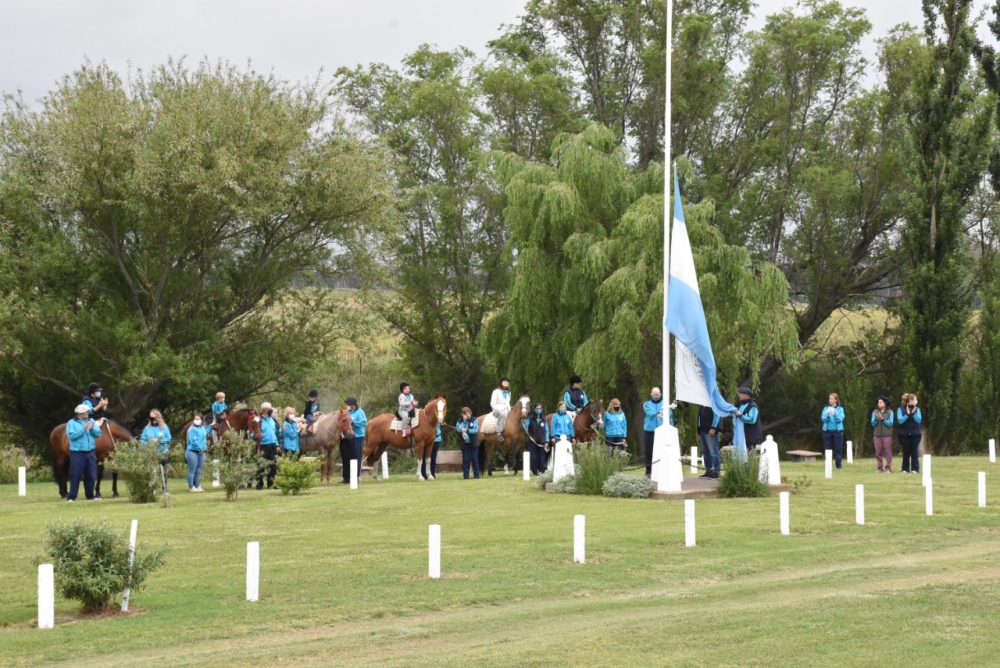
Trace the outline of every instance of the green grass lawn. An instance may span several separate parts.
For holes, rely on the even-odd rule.
[[[226,503],[221,492],[188,495],[182,481],[173,480],[172,508],[119,501],[61,503],[52,484],[31,484],[27,499],[19,499],[15,485],[0,486],[0,664],[29,666],[65,662],[75,666],[370,665],[405,666],[629,666],[688,665],[889,666],[996,665],[1000,651],[1000,470],[981,456],[934,459],[935,517],[926,517],[920,475],[876,474],[873,460],[861,460],[825,481],[822,463],[782,464],[787,477],[809,476],[814,483],[791,500],[791,537],[779,535],[778,499],[697,501],[698,548],[684,548],[683,503],[550,495],[517,478],[464,481],[455,473],[424,484],[407,475],[377,484],[367,480],[354,492],[342,486],[316,489],[295,498],[272,492],[243,492],[238,503]],[[103,619],[81,618],[72,602],[57,600],[55,630],[36,630],[36,556],[40,556],[46,521],[78,517],[106,518],[123,528],[138,517],[140,546],[171,544],[166,564],[131,601],[136,614]],[[253,605],[244,601],[246,541],[261,541],[261,600]],[[442,579],[427,579],[427,536],[429,523],[443,525]],[[573,514],[587,517],[587,564],[572,563]],[[866,484],[867,526],[854,524],[854,483]],[[977,472],[988,470],[989,508],[977,508]]]

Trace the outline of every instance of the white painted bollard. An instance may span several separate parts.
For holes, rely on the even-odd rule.
[[[778,450],[778,445],[773,439],[772,435],[767,435],[764,443],[759,446],[760,457],[759,480],[769,485],[777,485],[781,484],[780,464]]]
[[[565,435],[561,435],[559,440],[556,444],[555,449],[553,471],[553,482],[557,482],[564,477],[568,475],[575,475],[575,467],[573,459],[572,444],[566,439]]]
[[[986,472],[978,472],[978,505],[981,509],[986,507]]]
[[[690,473],[697,473],[698,469],[698,450],[697,446],[692,446],[690,449],[690,458],[689,467]]]
[[[258,601],[259,595],[259,542],[247,542],[247,563],[246,600],[252,602]]]
[[[673,426],[665,424],[656,429],[654,435],[653,462],[651,478],[656,482],[658,491],[677,492],[682,491],[683,473],[683,468],[680,461],[681,449],[678,430]]]
[[[925,497],[926,515],[930,516],[933,515],[933,487],[931,479],[927,479],[925,486]]]
[[[825,452],[825,478],[832,479],[832,450],[827,449]]]
[[[856,523],[859,525],[865,525],[864,492],[864,484],[856,484]]]
[[[923,459],[922,482],[924,486],[928,485],[931,479],[931,454],[924,454],[922,458]]]
[[[382,476],[385,480],[389,478],[389,471],[388,452],[383,452],[381,456],[381,464]]]
[[[990,463],[996,463],[996,439],[989,439],[989,459]]]
[[[441,572],[441,526],[438,524],[429,525],[429,552],[428,573],[429,579],[439,579]]]
[[[692,498],[685,500],[685,547],[696,547],[696,531],[695,508],[695,502]]]
[[[212,487],[217,488],[221,486],[220,478],[219,461],[218,459],[213,459],[213,478]]]
[[[530,452],[524,452],[522,459],[523,481],[529,481],[530,479],[531,470]]]
[[[354,490],[358,489],[358,459],[350,459],[350,489]]]
[[[18,470],[18,494],[21,498],[26,496],[26,467],[22,466]]]
[[[780,529],[781,535],[790,536],[790,492],[785,491],[779,493],[780,521]]]
[[[847,464],[854,464],[853,441],[849,440],[846,442],[846,446]]]
[[[574,520],[574,563],[585,563],[585,515],[575,515]]]
[[[54,628],[54,568],[53,564],[40,564],[38,567],[38,629],[50,629]]]
[[[137,537],[138,519],[133,519],[131,524],[129,544],[128,570],[129,574],[129,579],[124,590],[121,608],[121,612],[128,612],[130,598],[131,582],[131,576],[134,559],[135,549]]]

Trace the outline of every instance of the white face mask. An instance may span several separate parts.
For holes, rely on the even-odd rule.
[[[199,426],[202,424],[202,420],[200,419],[196,419],[193,423],[195,426]]]
[[[95,398],[99,398],[102,396],[102,392],[100,391],[98,391],[94,393]]]

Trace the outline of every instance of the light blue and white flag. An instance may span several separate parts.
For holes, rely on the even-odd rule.
[[[736,407],[725,401],[716,384],[716,368],[692,253],[682,208],[678,181],[675,173],[675,195],[674,216],[671,238],[668,307],[664,325],[675,338],[675,396],[679,400],[711,407],[717,415],[728,416],[736,411]]]

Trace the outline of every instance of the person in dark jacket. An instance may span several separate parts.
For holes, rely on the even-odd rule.
[[[547,467],[548,452],[554,440],[550,434],[542,403],[535,403],[533,413],[526,419],[522,425],[528,435],[531,473],[535,475],[541,475],[546,471]]]
[[[916,395],[907,393],[903,395],[900,407],[896,410],[896,422],[898,426],[898,435],[902,448],[902,473],[919,473],[920,464],[919,453],[919,448],[922,437],[922,414],[920,409],[917,405],[918,399]]]
[[[738,390],[739,402],[734,418],[742,423],[743,445],[746,451],[754,450],[763,440],[759,408],[754,399],[752,390],[747,387],[742,387]],[[740,445],[734,437],[734,444],[738,449]]]
[[[101,433],[99,426],[89,416],[90,407],[85,404],[81,404],[76,407],[74,418],[68,421],[66,427],[66,434],[70,444],[70,485],[68,494],[66,498],[67,502],[74,502],[78,495],[81,478],[84,483],[85,495],[87,500],[96,500],[100,498],[95,496],[96,472],[96,466],[95,439],[99,438]]]
[[[697,421],[697,428],[702,450],[705,472],[701,477],[706,478],[718,478],[721,470],[721,460],[719,442],[719,431],[721,420],[720,416],[716,415],[711,407],[702,406],[699,410]]]
[[[461,417],[455,426],[462,454],[463,479],[469,479],[471,466],[475,479],[480,479],[480,469],[478,457],[478,421],[473,415],[470,407],[463,407],[461,411]]]

